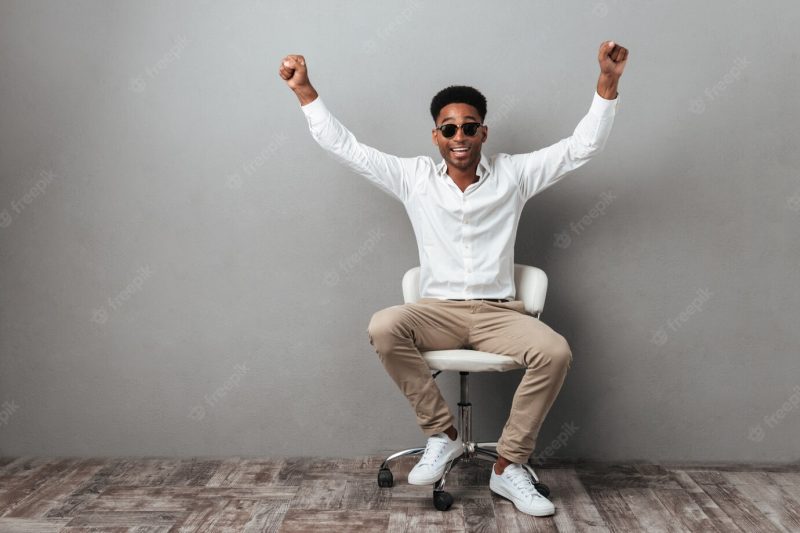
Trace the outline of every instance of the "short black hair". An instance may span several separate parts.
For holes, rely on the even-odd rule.
[[[444,88],[436,94],[431,101],[430,110],[432,116],[435,123],[442,108],[452,103],[464,103],[475,107],[480,115],[482,121],[486,118],[487,103],[486,99],[482,93],[473,87],[460,85],[454,85]]]

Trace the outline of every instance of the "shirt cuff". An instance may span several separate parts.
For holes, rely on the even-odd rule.
[[[325,123],[328,118],[330,113],[324,102],[319,95],[311,102],[300,106],[306,118],[308,126],[312,131],[316,128]]]
[[[595,89],[593,100],[589,111],[601,116],[608,115],[614,115],[617,111],[620,94],[618,91],[616,99],[609,99],[603,98]]]
[[[319,115],[328,111],[325,105],[320,96],[317,96],[313,101],[306,104],[300,106],[302,110],[307,117],[311,118],[316,115]]]

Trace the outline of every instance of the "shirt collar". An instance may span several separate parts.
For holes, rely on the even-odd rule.
[[[477,173],[479,177],[479,182],[483,180],[489,173],[489,161],[487,157],[481,151],[481,156],[479,164],[477,169]],[[437,166],[437,174],[440,176],[446,176],[447,166],[446,162],[443,158]]]

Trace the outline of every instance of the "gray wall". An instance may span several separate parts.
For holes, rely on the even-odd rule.
[[[425,443],[409,404],[384,371],[366,336],[372,313],[401,301],[400,278],[417,260],[413,234],[402,204],[328,157],[311,138],[297,100],[277,74],[280,59],[291,52],[307,56],[312,81],[335,114],[364,142],[398,155],[438,155],[430,141],[429,98],[448,83],[474,84],[488,96],[490,133],[485,153],[533,151],[569,135],[588,108],[598,76],[597,51],[601,40],[614,39],[631,49],[614,129],[603,154],[526,204],[516,245],[517,261],[543,267],[551,283],[543,320],[571,341],[574,365],[540,435],[538,455],[599,459],[795,461],[800,454],[800,334],[796,312],[800,298],[800,156],[798,152],[798,6],[785,1],[765,10],[754,2],[512,2],[490,9],[485,2],[271,2],[3,2],[0,6],[0,328],[0,455],[371,455]],[[475,428],[481,441],[498,438],[521,372],[474,376]],[[440,385],[455,411],[458,376],[442,375]]]

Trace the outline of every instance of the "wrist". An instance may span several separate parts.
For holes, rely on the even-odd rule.
[[[305,105],[315,100],[318,96],[318,94],[314,88],[310,85],[303,86],[293,89],[301,105]]]
[[[606,99],[612,100],[616,98],[618,94],[617,90],[619,79],[619,77],[612,74],[601,74],[598,80],[597,87],[597,91],[600,96]]]

